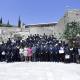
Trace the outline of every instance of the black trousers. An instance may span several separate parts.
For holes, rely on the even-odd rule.
[[[59,62],[64,62],[65,56],[65,55],[66,54],[62,53],[60,54],[59,55]]]

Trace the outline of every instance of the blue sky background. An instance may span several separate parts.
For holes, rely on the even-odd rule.
[[[44,23],[55,22],[59,20],[64,14],[64,12],[68,9],[80,9],[80,0],[0,0],[0,17],[4,18],[3,19],[3,22],[6,23],[7,23],[8,19],[9,20],[11,24],[17,25],[17,22],[20,15],[22,22],[24,22],[26,24],[33,24]]]

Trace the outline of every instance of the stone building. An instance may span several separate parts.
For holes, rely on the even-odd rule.
[[[62,39],[63,33],[65,29],[65,25],[69,22],[76,21],[76,22],[80,22],[80,10],[74,9],[75,10],[70,10],[66,11],[63,17],[57,22],[49,23],[41,24],[27,25],[23,25],[20,27],[15,26],[11,27],[5,27],[5,26],[4,24],[1,28],[0,26],[0,39],[5,39],[5,40],[10,37],[12,37],[16,34],[19,34],[26,38],[28,35],[33,34],[31,35],[36,34],[44,35],[43,34],[45,33],[47,35],[54,35],[56,38],[61,39]]]
[[[74,9],[73,10],[69,10],[65,12],[64,16],[57,22],[49,23],[43,24],[29,25],[25,26],[27,30],[27,28],[29,28],[30,34],[40,34],[40,35],[44,34],[44,33],[48,35],[52,35],[52,34],[56,37],[60,39],[62,39],[63,33],[65,29],[66,24],[73,21],[80,22],[80,10]]]

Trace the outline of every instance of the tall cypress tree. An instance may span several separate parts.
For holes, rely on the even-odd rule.
[[[21,20],[19,15],[18,26],[19,27],[21,27]]]
[[[12,27],[12,26],[9,21],[9,19],[6,26],[7,27]]]
[[[1,25],[2,23],[2,18],[1,16],[0,23]]]
[[[11,25],[10,24],[8,19],[7,26]]]

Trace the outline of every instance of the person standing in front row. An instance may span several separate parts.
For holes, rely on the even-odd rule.
[[[28,49],[25,45],[24,50],[24,57],[25,61],[27,61],[28,55]]]
[[[37,46],[33,45],[32,50],[32,61],[36,61],[36,47]]]
[[[78,62],[76,63],[80,63],[80,46],[78,49]]]
[[[65,57],[64,46],[61,46],[59,50],[59,60],[60,62],[64,62]]]
[[[28,55],[28,61],[32,61],[32,48],[30,47],[29,46],[27,50],[28,52],[27,57]]]

